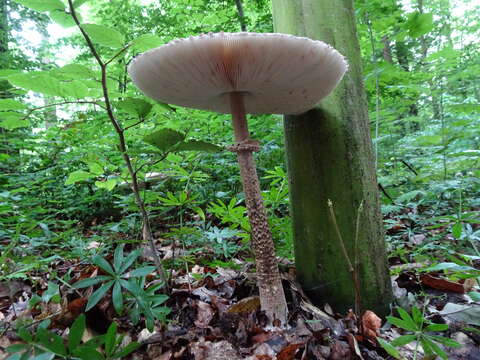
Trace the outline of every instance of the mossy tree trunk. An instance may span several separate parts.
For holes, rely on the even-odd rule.
[[[299,116],[285,116],[286,153],[290,184],[296,262],[298,278],[305,291],[318,306],[327,302],[337,311],[344,312],[355,305],[354,284],[327,206],[328,199],[332,200],[337,222],[352,262],[358,257],[362,308],[372,310],[381,315],[387,315],[392,297],[391,285],[387,265],[382,221],[380,211],[365,91],[363,85],[360,53],[356,30],[352,0],[273,0],[274,27],[276,31],[325,41],[341,52],[348,60],[350,68],[337,89],[316,108]],[[357,211],[362,200],[364,204],[360,219],[358,243],[358,252],[354,250]]]

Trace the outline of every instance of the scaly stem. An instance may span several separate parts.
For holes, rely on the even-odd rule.
[[[257,283],[259,288],[261,307],[266,313],[272,324],[285,326],[287,319],[287,307],[276,258],[275,249],[271,233],[268,225],[266,212],[261,195],[260,186],[252,151],[259,150],[258,144],[250,139],[242,93],[234,92],[229,95],[235,139],[237,143],[232,149],[237,153],[248,215],[251,227],[251,242],[256,261]]]

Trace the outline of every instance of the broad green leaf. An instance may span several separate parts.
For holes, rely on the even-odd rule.
[[[435,335],[428,335],[429,338],[446,346],[453,347],[460,347],[461,345],[459,343],[452,339],[446,337]]]
[[[79,315],[72,325],[69,330],[68,341],[68,347],[71,353],[81,342],[82,338],[82,337],[86,327],[86,323],[85,316],[84,314]]]
[[[50,360],[54,359],[56,355],[54,353],[46,352],[39,355],[29,358],[29,360]]]
[[[113,321],[109,327],[104,337],[105,339],[105,351],[107,355],[112,355],[114,349],[116,344],[117,324]]]
[[[11,345],[6,348],[6,351],[10,353],[14,353],[28,349],[30,345],[26,344],[13,344],[15,345]]]
[[[423,136],[420,136],[416,138],[416,142],[420,145],[425,146],[437,145],[442,143],[442,136],[440,135],[427,135]]]
[[[22,73],[22,71],[21,70],[13,69],[0,69],[0,79],[4,79],[8,77],[9,76],[16,74]]]
[[[49,15],[52,20],[56,23],[66,28],[76,26],[76,24],[71,15],[63,10],[54,10],[49,12]],[[79,20],[80,22],[81,20],[81,15],[77,12],[76,14]]]
[[[88,1],[90,0],[75,0],[73,3],[74,8],[77,8],[81,6]]]
[[[105,271],[113,276],[117,275],[115,273],[115,272],[108,261],[104,258],[98,255],[92,259],[92,263],[98,266]]]
[[[445,351],[442,350],[437,344],[433,342],[430,336],[424,336],[421,341],[422,346],[423,346],[426,353],[430,352],[426,350],[425,345],[426,344],[427,344],[431,351],[432,351],[438,355],[444,360],[448,360],[448,356]]]
[[[125,42],[124,36],[118,31],[102,25],[94,24],[90,24],[86,23],[81,25],[82,29],[88,34],[92,41],[101,45],[114,48],[119,48],[123,46]]]
[[[89,169],[89,172],[98,176],[98,175],[102,175],[104,173],[104,169],[103,168],[99,163],[93,162],[87,162],[87,165]]]
[[[213,152],[218,152],[222,150],[222,148],[214,144],[199,140],[188,140],[190,141],[182,142],[180,143],[175,146],[175,151],[192,151]]]
[[[59,294],[59,286],[56,284],[50,281],[49,280],[47,289],[42,295],[42,300],[46,303],[48,303],[54,296]]]
[[[58,75],[72,79],[90,79],[95,77],[95,72],[89,68],[85,66],[78,64],[69,64],[59,68],[51,71],[50,73],[54,75]]]
[[[28,107],[24,104],[18,101],[11,99],[0,99],[0,110],[4,111],[5,110],[22,110],[27,108]]]
[[[40,343],[47,349],[57,354],[62,355],[66,355],[67,351],[62,337],[43,328],[39,328],[37,331],[37,338]]]
[[[99,187],[97,188],[102,188],[108,190],[106,191],[110,191],[114,189],[117,184],[117,179],[111,178],[113,179],[108,179],[105,181],[95,181],[95,186]]]
[[[24,127],[28,127],[30,124],[29,120],[25,119],[23,115],[18,113],[12,113],[0,112],[0,127],[8,130],[12,130],[18,128]]]
[[[397,310],[401,318],[408,324],[410,328],[406,330],[415,331],[416,331],[420,329],[420,328],[408,313],[403,308],[399,307],[398,306]],[[410,330],[413,329],[415,330]]]
[[[128,273],[129,277],[140,277],[145,276],[155,271],[155,267],[153,266],[147,266],[143,267],[135,269]]]
[[[464,271],[478,271],[478,270],[472,267],[459,265],[455,263],[449,262],[444,262],[433,266],[423,269],[423,271],[428,272],[435,272],[448,270],[453,271],[463,272]]]
[[[460,238],[462,234],[462,223],[460,222],[456,222],[452,227],[452,232],[453,236],[457,239],[461,239]]]
[[[122,266],[122,267],[119,272],[121,274],[125,272],[133,263],[140,255],[140,251],[139,250],[135,250],[128,254],[127,256],[124,260]]]
[[[22,327],[17,331],[18,336],[24,341],[27,342],[31,342],[32,340],[32,335],[26,328]]]
[[[131,115],[141,117],[146,117],[149,113],[153,106],[153,105],[142,99],[129,97],[125,99],[116,103],[116,106],[120,109]]]
[[[78,99],[83,99],[89,96],[89,90],[87,86],[83,84],[83,82],[79,80],[74,80],[72,81],[67,82],[63,82],[61,83],[62,89],[62,96],[71,97]]]
[[[480,104],[467,103],[464,103],[460,104],[450,104],[449,107],[459,112],[470,113],[480,113]]]
[[[63,10],[66,8],[65,7],[64,3],[60,0],[13,0],[16,2],[24,6],[29,8],[40,12],[56,10],[59,9]]]
[[[400,328],[411,331],[417,331],[417,330],[416,326],[410,326],[412,325],[408,323],[401,319],[391,316],[387,316],[387,320],[392,324]]]
[[[124,248],[123,244],[116,246],[116,248],[114,254],[114,268],[117,273],[120,273],[123,261],[124,261],[124,255],[123,248]]]
[[[480,293],[478,292],[471,291],[473,292],[469,292],[468,295],[472,300],[476,302],[480,302]]]
[[[123,308],[123,296],[121,286],[119,281],[115,281],[112,292],[112,300],[114,307],[114,308],[119,316],[122,312]]]
[[[75,288],[84,288],[92,286],[110,279],[112,278],[109,276],[104,275],[100,275],[92,278],[83,279],[77,282],[72,286]]]
[[[434,323],[427,326],[424,330],[426,332],[435,332],[444,331],[448,329],[450,327],[446,324],[438,324]]]
[[[397,349],[389,343],[383,339],[379,337],[376,338],[378,342],[387,353],[396,359],[402,359],[402,357]]]
[[[114,283],[116,281],[112,280],[104,284],[98,289],[89,297],[85,311],[88,311],[96,305],[104,296]]]
[[[141,346],[141,344],[137,342],[132,342],[130,343],[122,349],[115,353],[115,354],[111,357],[120,359],[125,357],[137,349]]]
[[[155,35],[151,34],[144,34],[132,41],[132,47],[138,52],[143,52],[148,50],[154,48],[161,46],[164,42],[161,38]]]
[[[420,310],[415,306],[413,306],[412,309],[412,316],[413,320],[418,327],[419,328],[421,328],[424,320],[423,321],[423,316]]]
[[[165,128],[157,131],[144,137],[144,141],[154,146],[163,151],[170,150],[172,147],[185,138],[185,135],[179,132],[172,129]]]
[[[417,339],[417,335],[411,334],[413,335],[404,335],[399,337],[395,339],[391,342],[391,345],[396,347],[405,345]]]
[[[78,170],[69,174],[69,175],[66,181],[65,180],[65,185],[68,185],[73,184],[77,182],[87,180],[95,177],[96,175],[89,172],[87,172],[83,170]]]
[[[48,95],[57,96],[64,96],[64,93],[62,85],[60,81],[50,76],[45,73],[37,73],[24,73],[12,75],[7,78],[10,83],[21,88]]]
[[[79,358],[82,360],[104,360],[105,358],[102,354],[97,351],[94,347],[82,346],[81,346],[76,349],[75,349],[73,354],[75,358]]]
[[[405,25],[408,30],[409,36],[416,38],[421,36],[429,32],[433,29],[433,14],[427,13],[414,12],[409,14],[408,19]]]

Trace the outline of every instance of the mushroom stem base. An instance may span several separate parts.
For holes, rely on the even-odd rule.
[[[257,279],[260,295],[261,307],[264,311],[273,325],[285,326],[287,321],[287,306],[279,272],[273,239],[268,225],[266,212],[263,202],[255,162],[251,151],[259,151],[259,145],[250,139],[248,129],[242,95],[238,93],[232,93],[230,98],[231,104],[232,120],[237,144],[230,149],[236,152],[246,201],[246,205],[251,228],[251,241],[256,261]]]

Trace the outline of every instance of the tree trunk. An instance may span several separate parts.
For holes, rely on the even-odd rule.
[[[352,0],[273,0],[274,27],[276,31],[309,37],[327,42],[340,51],[349,61],[350,68],[338,88],[316,108],[297,116],[285,116],[286,153],[290,184],[292,217],[294,230],[295,254],[298,278],[305,291],[317,305],[329,302],[337,311],[345,312],[354,306],[354,283],[327,205],[328,198],[332,200],[337,223],[350,258],[359,262],[358,276],[361,290],[361,301],[364,310],[370,309],[383,316],[388,313],[392,295],[390,279],[387,264],[382,220],[380,210],[369,125],[366,97],[363,85],[360,53],[356,30]],[[355,252],[355,240],[357,211],[362,200],[363,207],[358,228],[358,246]]]

